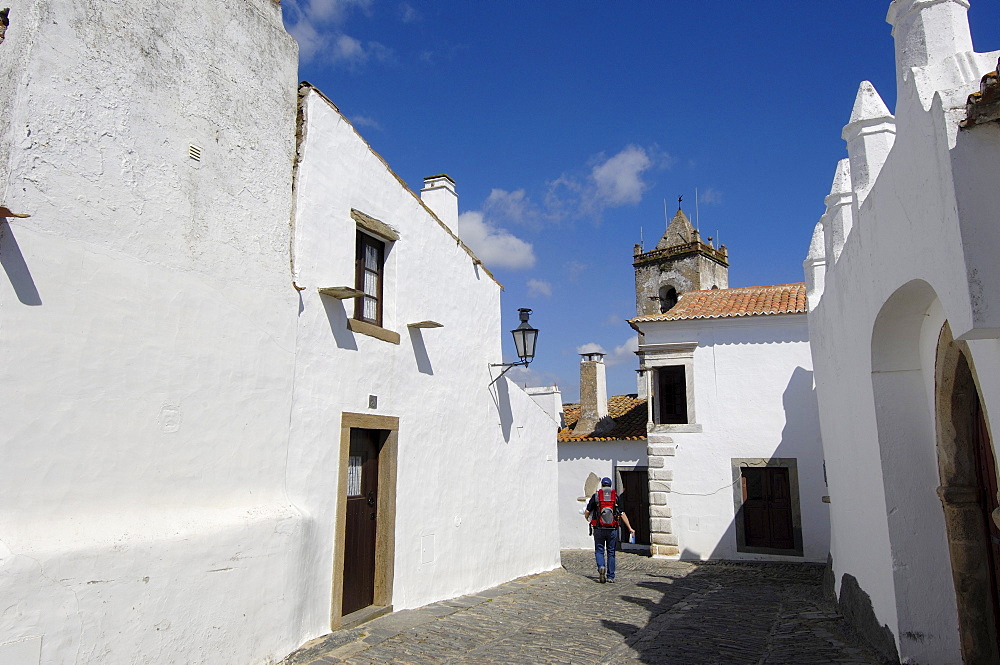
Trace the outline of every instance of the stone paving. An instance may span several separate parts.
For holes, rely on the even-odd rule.
[[[501,665],[642,665],[871,665],[885,662],[853,638],[835,606],[823,597],[821,587],[822,566],[795,564],[710,563],[696,564],[619,553],[616,583],[598,584],[592,552],[564,550],[562,569],[521,579],[484,592],[384,616],[351,630],[339,631],[308,644],[283,661],[283,665],[381,664],[420,665],[492,664]]]

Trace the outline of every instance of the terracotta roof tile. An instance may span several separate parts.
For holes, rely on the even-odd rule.
[[[786,314],[807,313],[806,288],[804,283],[692,291],[682,294],[675,306],[665,313],[635,317],[630,322],[667,321]]]
[[[977,125],[1000,120],[1000,73],[1000,61],[998,61],[997,69],[981,77],[980,90],[969,95],[967,102],[967,118],[960,123],[962,128],[968,129]]]
[[[566,426],[558,434],[558,441],[601,441],[624,440],[645,440],[647,436],[646,428],[647,424],[647,408],[645,399],[640,399],[634,394],[612,396],[608,401],[609,416],[616,422],[614,428],[597,436],[575,436],[573,431],[580,417],[580,404],[567,404],[563,405]]]

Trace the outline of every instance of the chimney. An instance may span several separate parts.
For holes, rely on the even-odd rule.
[[[461,237],[459,231],[458,197],[455,186],[455,182],[448,175],[440,174],[424,178],[424,186],[420,193],[421,199],[456,236]]]
[[[584,436],[609,429],[615,424],[608,416],[608,403],[606,383],[606,370],[603,358],[605,354],[601,353],[583,353],[581,363],[580,402],[580,416],[574,431],[575,436]]]

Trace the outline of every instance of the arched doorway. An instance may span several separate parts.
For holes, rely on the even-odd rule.
[[[938,491],[944,511],[958,612],[962,654],[965,665],[986,665],[1000,662],[1000,533],[991,514],[998,508],[995,457],[980,396],[964,344],[953,340],[950,328],[946,322],[939,334],[935,374],[939,473],[941,484]]]
[[[924,280],[914,280],[898,288],[883,304],[872,330],[871,385],[877,441],[881,465],[882,489],[891,566],[886,572],[892,575],[892,606],[878,592],[871,598],[879,624],[860,629],[878,649],[890,659],[917,662],[957,663],[962,655],[946,524],[937,489],[940,485],[933,393],[935,384],[935,345],[946,315],[934,289]],[[875,499],[879,488],[865,488]],[[859,607],[858,616],[865,616]]]

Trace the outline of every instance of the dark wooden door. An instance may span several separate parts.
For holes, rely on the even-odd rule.
[[[346,529],[342,610],[344,615],[372,605],[374,601],[376,522],[378,495],[378,459],[380,432],[376,430],[352,429],[351,434],[348,468]]]
[[[636,544],[650,545],[649,517],[649,497],[648,472],[645,467],[631,471],[619,471],[622,481],[621,504],[632,526],[636,532]],[[627,543],[630,534],[623,522],[620,528],[621,542]]]
[[[981,405],[977,410],[976,428],[977,458],[977,480],[980,487],[980,499],[988,542],[987,562],[990,572],[991,592],[998,645],[1000,645],[1000,531],[992,517],[993,511],[998,508],[996,467],[993,450]]]
[[[742,481],[744,533],[746,546],[776,549],[794,549],[794,532],[792,516],[792,505],[788,469],[775,467],[748,467],[742,469]]]

